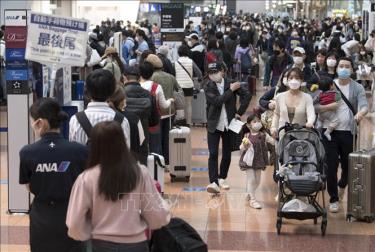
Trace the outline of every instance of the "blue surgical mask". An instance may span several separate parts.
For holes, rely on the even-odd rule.
[[[345,79],[350,78],[351,74],[351,71],[349,69],[345,68],[338,68],[337,73],[339,78],[341,79]]]

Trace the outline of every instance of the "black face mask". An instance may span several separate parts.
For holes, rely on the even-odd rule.
[[[273,51],[276,56],[279,55],[280,55],[281,51],[277,50],[273,50]]]

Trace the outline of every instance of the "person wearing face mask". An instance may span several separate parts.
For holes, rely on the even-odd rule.
[[[135,52],[137,55],[137,61],[138,63],[140,61],[140,57],[143,52],[148,50],[150,49],[148,44],[147,41],[147,37],[144,31],[140,29],[137,29],[136,32],[137,50],[136,48]]]
[[[205,52],[206,50],[204,45],[200,44],[198,34],[194,33],[189,34],[191,35],[185,37],[188,41],[187,43],[190,49],[191,53],[191,57],[195,64],[198,66],[202,73],[204,72],[205,60]]]
[[[263,85],[265,88],[272,87],[276,86],[280,77],[284,71],[287,67],[289,65],[293,64],[293,59],[290,55],[285,52],[285,43],[281,40],[276,40],[273,45],[273,53],[275,54],[270,57],[269,62],[266,66]]]
[[[104,70],[108,70],[109,71],[114,75],[116,82],[120,82],[122,74],[124,73],[124,66],[115,48],[113,47],[108,47],[105,51],[105,53],[102,58],[103,60],[104,58],[106,62],[103,68]]]
[[[256,196],[256,190],[259,186],[261,179],[261,171],[265,169],[268,164],[268,150],[266,145],[266,141],[267,142],[274,145],[274,140],[267,134],[262,131],[263,126],[259,117],[255,114],[251,114],[247,119],[246,128],[247,133],[245,133],[244,137],[240,146],[241,155],[239,163],[240,169],[246,172],[246,193],[248,194],[247,198],[249,202],[250,207],[257,209],[261,209],[261,204],[257,201]]]
[[[259,39],[256,45],[256,47],[258,50],[260,54],[260,63],[262,67],[259,69],[261,70],[259,75],[263,77],[261,78],[262,80],[265,72],[265,68],[268,63],[268,51],[267,53],[268,45],[269,41],[267,37],[268,36],[268,32],[267,30],[263,30]]]
[[[311,128],[313,127],[315,120],[315,112],[312,97],[308,94],[301,91],[301,87],[303,80],[303,73],[300,68],[294,66],[287,74],[287,85],[289,89],[288,91],[278,94],[275,98],[275,108],[272,122],[271,131],[272,136],[276,139],[279,128],[283,127],[286,123],[297,124]]]
[[[287,51],[291,54],[293,53],[295,48],[303,46],[302,45],[302,39],[299,34],[298,31],[294,30],[293,30],[290,37],[289,38],[287,44]]]
[[[366,51],[365,47],[361,45],[359,54],[355,56],[355,64],[358,69],[356,73],[357,73],[357,81],[362,84],[365,88],[366,90],[371,88],[372,81],[374,80],[374,74],[371,70],[371,66],[372,62],[371,57]]]
[[[319,88],[318,83],[320,79],[320,78],[324,76],[329,78],[334,79],[337,77],[336,72],[337,60],[338,56],[333,52],[331,52],[327,54],[326,55],[323,68],[318,71],[314,71],[313,75],[307,83],[307,88],[313,93],[313,97],[319,93],[315,93],[318,89]]]
[[[207,140],[209,152],[209,158],[208,162],[209,176],[210,183],[207,187],[207,192],[216,194],[220,192],[220,188],[228,190],[229,186],[226,180],[231,160],[231,150],[233,134],[228,129],[230,123],[235,117],[238,118],[245,113],[250,101],[251,97],[248,91],[242,88],[239,82],[232,83],[227,79],[223,78],[223,64],[220,62],[212,62],[208,67],[209,80],[205,87],[205,92],[207,104]],[[220,138],[222,141],[222,157],[220,165],[220,172],[218,169],[219,165],[218,164],[219,148]],[[238,95],[240,98],[240,106],[237,110],[236,103]]]
[[[350,58],[342,58],[338,61],[337,72],[338,78],[334,80],[336,88],[340,93],[342,98],[342,102],[338,104],[334,103],[327,105],[316,105],[315,108],[318,113],[333,110],[337,110],[338,125],[331,134],[331,142],[323,135],[323,143],[325,147],[326,155],[330,158],[326,160],[327,166],[327,187],[330,198],[329,210],[333,213],[337,213],[339,210],[339,200],[342,200],[348,180],[348,158],[350,153],[353,152],[353,134],[356,134],[355,129],[355,123],[358,124],[368,112],[368,104],[363,86],[350,78],[353,71],[353,64]],[[340,180],[337,182],[337,174],[339,161],[340,162],[342,171]],[[322,124],[323,130],[325,130],[330,126]]]
[[[42,98],[35,102],[30,108],[31,122],[31,126],[38,140],[34,143],[23,147],[20,152],[20,170],[19,183],[26,185],[27,188],[34,196],[30,212],[30,245],[31,251],[82,251],[83,244],[68,237],[68,230],[65,223],[70,194],[74,182],[81,172],[85,169],[87,156],[87,150],[86,146],[66,140],[60,133],[60,127],[63,121],[68,120],[68,115],[62,111],[58,103],[53,98]]]
[[[301,69],[303,73],[303,79],[302,86],[305,87],[307,83],[307,81],[311,79],[312,75],[312,71],[310,65],[305,63],[306,55],[304,48],[300,47],[298,47],[293,50],[293,65],[289,66],[285,72],[289,71],[289,69],[296,67]]]

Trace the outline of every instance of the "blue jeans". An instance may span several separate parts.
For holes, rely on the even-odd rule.
[[[146,241],[141,242],[137,243],[118,243],[107,241],[93,239],[92,242],[92,252],[129,252],[127,251],[136,252],[148,252],[149,250],[148,242]]]
[[[231,161],[231,134],[228,130],[223,132],[216,130],[214,133],[207,132],[207,138],[209,153],[208,170],[209,168],[209,176],[210,184],[214,182],[218,184],[218,179],[226,179]],[[219,149],[220,137],[222,140],[222,157],[220,165],[220,175],[218,169],[218,163]]]
[[[150,132],[149,137],[149,152],[151,153],[155,153],[160,155],[164,154],[162,152],[161,132],[161,128],[160,128],[156,131],[158,132]]]
[[[165,164],[168,165],[169,165],[169,131],[171,130],[170,123],[170,119],[173,123],[174,119],[174,116],[171,117],[173,118],[168,118],[162,119],[160,124],[161,130],[161,139],[162,153],[165,160]]]

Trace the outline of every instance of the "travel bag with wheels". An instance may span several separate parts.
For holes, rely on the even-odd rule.
[[[346,217],[349,222],[353,216],[356,220],[363,220],[370,223],[374,220],[375,216],[375,167],[375,148],[368,150],[360,150],[359,139],[360,137],[358,129],[357,142],[354,138],[354,152],[349,155],[348,187],[347,213]]]
[[[207,124],[206,107],[206,99],[205,94],[203,89],[199,90],[200,89],[194,89],[192,104],[192,115],[191,122],[194,126],[196,124],[203,125]]]
[[[249,75],[247,80],[248,84],[248,91],[249,91],[251,95],[255,95],[256,93],[256,86],[257,80],[255,76],[251,75]]]
[[[175,127],[170,130],[169,135],[169,169],[171,178],[171,182],[173,182],[177,179],[184,179],[189,182],[191,171],[191,157],[192,153],[191,140],[191,133],[190,128],[186,127]]]
[[[154,153],[150,153],[148,156],[147,161],[147,167],[150,172],[151,176],[157,181],[160,187],[161,191],[161,193],[164,193],[164,172],[165,164],[164,157],[158,154]]]
[[[150,252],[155,252],[207,252],[208,250],[207,246],[195,229],[186,222],[179,218],[172,218],[169,224],[165,226],[158,230],[154,231],[152,237],[150,245]]]

